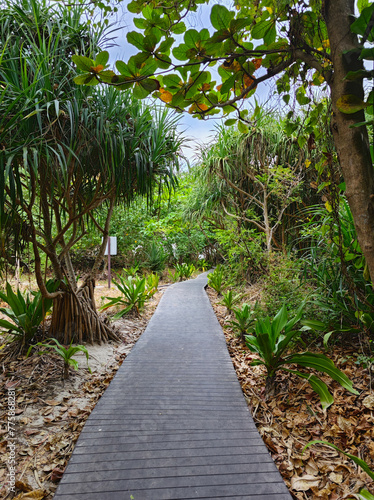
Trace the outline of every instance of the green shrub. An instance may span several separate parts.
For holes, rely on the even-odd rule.
[[[217,266],[214,270],[214,271],[208,274],[208,285],[216,291],[219,296],[222,294],[223,285],[223,281],[224,271],[222,266],[221,265],[217,265]]]
[[[38,346],[45,348],[54,350],[64,361],[63,378],[66,379],[69,377],[69,366],[72,366],[76,370],[78,370],[78,362],[71,358],[78,352],[83,352],[86,356],[88,369],[91,374],[91,370],[88,365],[89,354],[85,346],[80,345],[72,346],[72,344],[67,348],[60,344],[54,337],[48,340],[54,341],[56,345],[52,345],[47,343],[40,342],[30,347],[27,353],[27,357],[29,355],[32,348]],[[39,354],[41,355],[49,352],[49,350],[45,351],[40,351]]]
[[[164,251],[161,245],[158,245],[153,241],[149,249],[146,253],[146,259],[143,266],[153,272],[162,272],[165,268],[166,256]]]
[[[179,277],[181,280],[185,279],[189,279],[195,271],[196,269],[193,263],[183,263],[181,264],[176,264],[175,267],[177,274],[178,272]]]
[[[254,323],[255,319],[254,318],[254,312],[249,304],[243,303],[240,309],[233,309],[234,314],[235,316],[235,320],[230,321],[231,326],[239,332],[241,340],[244,345],[245,341],[245,336]]]
[[[292,314],[296,314],[300,304],[304,301],[307,292],[305,287],[302,287],[302,283],[300,275],[300,263],[289,257],[283,254],[271,254],[269,258],[267,274],[262,278],[262,302],[268,316],[274,316],[281,307],[286,303],[288,311]]]
[[[325,383],[317,375],[303,373],[285,367],[289,365],[296,364],[304,368],[310,368],[327,374],[353,394],[360,394],[353,388],[352,383],[344,373],[339,370],[329,358],[321,354],[306,352],[294,354],[287,354],[290,343],[300,336],[301,330],[293,330],[294,326],[300,321],[303,308],[303,304],[297,313],[292,319],[288,320],[288,314],[285,306],[282,307],[273,319],[269,317],[257,320],[254,329],[254,335],[245,336],[248,349],[260,355],[260,360],[253,361],[251,365],[264,365],[267,371],[266,388],[268,393],[275,391],[276,373],[279,369],[295,374],[309,382],[314,391],[318,393],[323,408],[330,406],[334,400]]]
[[[223,297],[221,303],[226,306],[228,312],[231,313],[233,309],[233,306],[239,302],[242,296],[241,294],[236,294],[234,295],[232,290],[228,290],[227,292],[223,294]]]
[[[146,278],[146,287],[148,291],[148,292],[153,294],[157,292],[159,283],[159,275],[155,273],[150,273]]]
[[[176,269],[173,273],[169,268],[168,273],[169,279],[174,283],[178,281],[180,278],[180,276],[177,270]]]
[[[13,323],[0,318],[0,328],[7,331],[16,338],[26,345],[31,341],[37,332],[39,327],[44,320],[46,315],[52,308],[53,301],[49,299],[43,299],[40,291],[22,294],[19,289],[14,293],[10,284],[7,283],[5,293],[0,292],[0,298],[9,305],[9,308],[0,308],[0,311],[8,317]],[[51,293],[57,290],[60,281],[50,280],[46,283],[47,290]]]
[[[120,297],[104,297],[110,300],[99,309],[102,311],[114,306],[124,306],[124,308],[113,316],[114,320],[118,319],[129,312],[135,310],[137,315],[139,315],[144,306],[145,302],[151,298],[155,294],[155,289],[148,290],[146,286],[146,277],[137,277],[131,276],[127,278],[117,275],[119,281],[113,280],[114,283],[122,294]]]

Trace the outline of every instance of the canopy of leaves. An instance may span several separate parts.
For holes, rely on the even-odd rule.
[[[116,66],[118,73],[109,80],[102,67],[103,75],[92,62],[83,69],[83,59],[76,57],[75,62],[85,73],[77,83],[105,81],[121,89],[134,85],[134,91],[137,97],[144,97],[150,94],[158,97],[166,104],[180,111],[186,111],[200,118],[221,112],[227,114],[237,109],[240,119],[246,119],[245,112],[239,113],[239,104],[255,92],[258,84],[279,74],[278,91],[288,94],[291,80],[297,82],[297,99],[301,105],[309,103],[308,89],[311,85],[320,86],[330,79],[332,69],[327,31],[321,14],[321,2],[314,0],[300,2],[295,0],[261,0],[252,3],[237,1],[235,9],[228,9],[225,5],[213,4],[210,14],[211,31],[206,30],[187,29],[183,19],[202,2],[177,2],[166,0],[161,2],[134,0],[128,6],[129,10],[140,17],[134,21],[138,31],[129,32],[126,39],[140,51],[126,62],[117,61]],[[220,81],[214,81],[217,71]],[[215,65],[215,73],[210,69]]]

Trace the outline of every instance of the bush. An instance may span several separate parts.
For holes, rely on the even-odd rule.
[[[308,293],[306,286],[303,286],[301,278],[301,263],[286,255],[282,254],[271,254],[269,257],[267,274],[262,279],[263,290],[262,297],[262,304],[268,316],[274,316],[285,303],[290,314],[294,315],[303,301]]]
[[[53,302],[49,299],[43,299],[40,291],[22,294],[19,289],[14,293],[9,283],[6,284],[6,293],[0,292],[0,298],[10,306],[10,308],[0,308],[0,311],[8,317],[13,323],[0,318],[0,328],[7,331],[17,339],[21,341],[25,345],[29,344],[37,332],[47,313],[51,310]],[[47,290],[51,293],[58,289],[59,281],[50,280],[46,283]]]

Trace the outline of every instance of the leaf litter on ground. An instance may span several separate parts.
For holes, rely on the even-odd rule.
[[[247,403],[252,413],[256,426],[293,497],[298,500],[314,499],[329,500],[351,499],[364,487],[374,494],[374,483],[366,473],[337,451],[326,446],[320,445],[312,446],[303,452],[304,447],[310,440],[319,439],[329,441],[345,451],[364,459],[374,471],[374,428],[373,393],[370,388],[374,372],[370,373],[369,369],[355,363],[359,355],[357,345],[346,343],[342,346],[330,346],[327,354],[334,362],[353,382],[354,387],[360,392],[359,397],[351,394],[326,376],[321,376],[333,392],[334,402],[327,410],[323,410],[318,397],[306,381],[286,372],[277,372],[278,393],[270,399],[265,398],[265,369],[261,366],[250,366],[250,362],[258,357],[246,348],[228,326],[229,316],[225,307],[220,304],[220,299],[214,291],[208,289],[208,294],[216,314],[224,330],[227,346]],[[250,288],[246,294],[252,294]]]
[[[93,373],[88,372],[85,355],[77,356],[80,367],[78,371],[71,369],[69,378],[63,382],[62,375],[63,360],[53,352],[40,356],[36,352],[27,358],[22,357],[4,364],[0,357],[0,417],[2,424],[0,430],[0,498],[18,499],[51,500],[56,490],[83,426],[95,405],[111,381],[120,366],[146,327],[163,293],[159,291],[147,305],[140,319],[130,315],[115,322],[115,326],[121,337],[122,343],[110,343],[99,346],[87,346],[90,353],[89,365]],[[8,430],[6,426],[8,409],[8,388],[14,388],[16,396],[15,411],[16,423],[14,441],[16,448],[15,461],[16,493],[9,492],[8,463]],[[95,297],[99,307],[103,287],[98,287]],[[110,294],[119,293],[112,289]]]

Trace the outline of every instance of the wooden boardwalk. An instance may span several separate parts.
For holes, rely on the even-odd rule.
[[[185,500],[189,499],[274,500],[291,500],[290,495],[263,442],[257,431],[249,412],[227,350],[223,333],[204,290],[206,279],[206,273],[196,279],[174,285],[166,291],[146,330],[122,365],[85,424],[67,468],[53,500]]]

